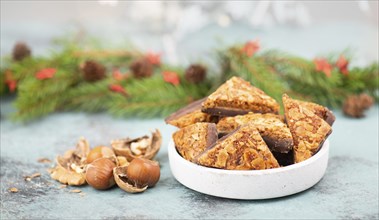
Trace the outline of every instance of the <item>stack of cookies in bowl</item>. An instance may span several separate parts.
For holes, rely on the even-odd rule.
[[[282,99],[284,110],[284,115],[279,114],[280,105],[277,101],[241,78],[233,77],[218,88],[214,93],[179,110],[166,118],[166,122],[179,128],[173,135],[176,150],[184,159],[202,166],[230,170],[259,170],[276,168],[302,162],[316,154],[332,131],[331,127],[335,119],[333,113],[326,107],[313,103],[293,99],[284,93]]]

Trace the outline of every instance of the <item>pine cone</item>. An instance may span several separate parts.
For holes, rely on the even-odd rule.
[[[16,43],[13,49],[13,60],[16,61],[20,61],[27,57],[31,56],[31,51],[27,44],[26,44],[22,42],[17,42],[19,43]]]
[[[197,64],[193,64],[186,69],[185,74],[185,79],[189,82],[194,83],[196,84],[201,82],[205,79],[207,71],[205,67],[201,65]]]
[[[343,110],[344,114],[351,117],[360,118],[364,116],[364,111],[372,106],[374,102],[373,98],[367,94],[363,93],[359,95],[352,95],[346,98],[343,104]]]
[[[91,60],[87,60],[84,64],[83,68],[82,69],[84,80],[90,82],[94,82],[102,79],[105,78],[105,74],[106,70],[104,66],[101,64],[97,62]]]
[[[136,60],[131,63],[130,66],[131,71],[135,78],[146,78],[152,76],[153,72],[153,66],[146,58],[142,58],[137,60]]]
[[[362,103],[362,106],[365,110],[370,108],[374,103],[374,99],[369,95],[365,93],[363,93],[360,95],[360,99]]]

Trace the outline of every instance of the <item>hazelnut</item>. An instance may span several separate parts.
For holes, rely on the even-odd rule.
[[[131,183],[136,186],[141,187],[147,186],[150,187],[154,186],[159,180],[160,176],[160,168],[158,163],[157,162],[142,158],[136,158],[128,165],[127,172],[127,177],[130,183]]]
[[[122,166],[118,167],[115,167],[113,171],[115,181],[118,186],[125,191],[131,193],[138,193],[142,192],[146,190],[148,186],[142,187],[137,187],[129,183],[126,175],[128,166]]]
[[[115,156],[114,152],[111,148],[104,146],[98,146],[94,148],[89,152],[89,153],[87,157],[87,163],[91,163],[97,159],[105,157],[105,158],[109,158],[113,156]]]
[[[88,165],[87,164],[86,173],[86,179],[87,183],[96,189],[98,189],[102,190],[107,189],[113,186],[115,183],[113,175],[113,170],[116,166],[116,165],[111,159],[105,158],[99,158],[94,161]]]
[[[114,178],[118,186],[125,191],[131,193],[139,193],[145,191],[148,187],[152,187],[158,182],[160,175],[160,168],[158,162],[147,160],[149,159],[137,158],[132,161],[131,163],[124,166],[115,167],[113,171]]]

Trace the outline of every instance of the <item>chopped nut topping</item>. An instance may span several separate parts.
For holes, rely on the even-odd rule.
[[[324,141],[332,131],[330,125],[316,114],[313,112],[314,110],[307,107],[308,105],[303,102],[293,99],[291,99],[288,95],[284,94],[283,97],[283,102],[285,110],[285,114],[287,119],[288,125],[293,137],[294,141],[294,159],[296,163],[303,161],[309,158],[317,152],[321,146]]]
[[[199,122],[181,129],[173,134],[173,139],[177,150],[182,157],[187,160],[192,161],[209,146],[217,141],[217,136],[216,125],[212,123]]]
[[[267,169],[279,167],[278,162],[272,154],[252,122],[243,126],[229,135],[218,140],[215,144],[208,148],[196,158],[196,162],[201,165],[211,167],[232,170],[250,170]]]
[[[213,93],[202,103],[202,108],[203,112],[206,112],[211,114],[229,116],[231,116],[227,114],[222,112],[220,109],[224,109],[227,111],[231,112],[235,110],[245,114],[249,112],[264,113],[278,113],[279,109],[279,104],[272,98],[266,94],[261,90],[253,86],[248,82],[238,77],[233,77],[222,85]],[[215,109],[219,109],[219,112],[214,112]]]
[[[248,123],[253,123],[256,128],[266,143],[269,147],[271,151],[286,153],[293,149],[293,142],[292,135],[289,129],[283,120],[281,116],[273,114],[250,113],[245,115],[240,115],[232,117],[225,117],[220,120],[217,125],[217,129],[219,133],[226,134],[231,132],[237,128],[244,125]]]

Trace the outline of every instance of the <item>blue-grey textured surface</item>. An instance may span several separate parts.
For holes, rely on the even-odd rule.
[[[126,120],[116,119],[104,114],[64,113],[56,114],[29,124],[14,124],[5,117],[12,111],[11,100],[1,100],[2,115],[1,124],[1,219],[43,219],[47,218],[109,219],[129,218],[136,219],[177,219],[181,218],[224,219],[278,218],[283,219],[319,219],[378,219],[378,105],[367,111],[367,117],[359,120],[346,118],[338,111],[333,133],[330,137],[331,147],[329,166],[323,179],[314,187],[304,192],[283,198],[259,201],[243,201],[223,199],[205,195],[191,190],[183,186],[174,179],[170,171],[167,154],[167,145],[174,128],[164,124],[163,119],[144,120],[134,119]],[[59,188],[60,184],[50,178],[46,170],[50,165],[38,164],[37,159],[44,157],[53,159],[57,154],[61,154],[68,149],[74,147],[76,140],[81,136],[88,138],[92,146],[109,143],[110,139],[128,136],[135,137],[146,133],[155,128],[159,128],[163,135],[163,145],[157,157],[161,164],[161,179],[156,186],[141,194],[129,194],[116,187],[107,191],[96,191],[91,186]],[[28,182],[24,181],[23,176],[32,174],[39,171],[43,175]],[[19,193],[11,193],[7,190],[11,187],[19,188]],[[77,188],[83,191],[85,195],[69,192]]]

